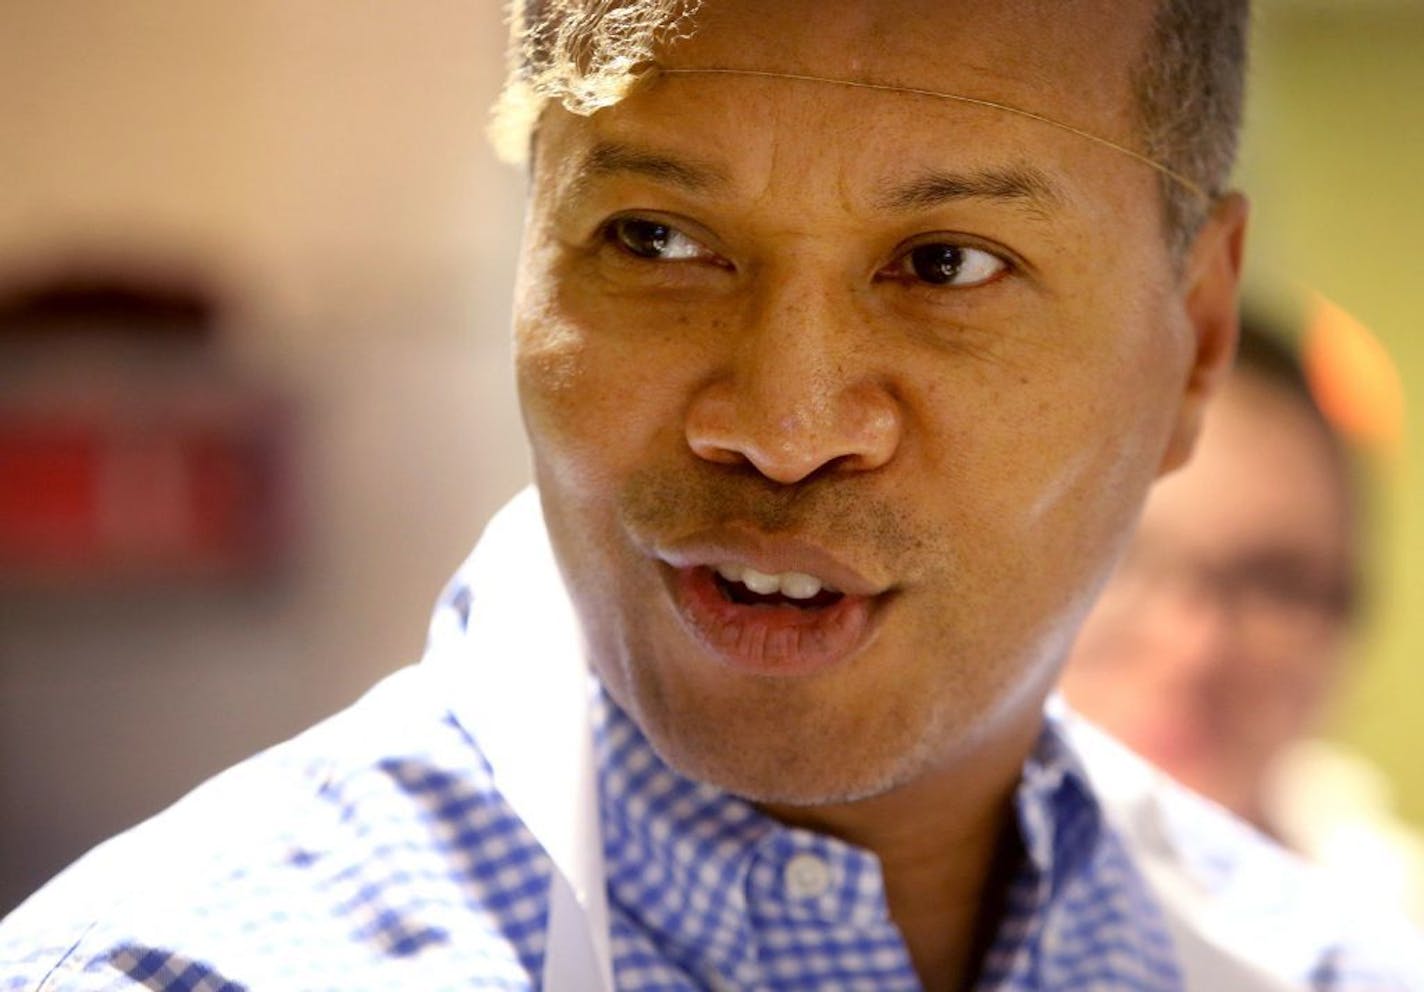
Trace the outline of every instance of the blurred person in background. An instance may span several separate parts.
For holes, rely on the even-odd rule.
[[[1063,677],[1062,688],[1072,706],[1181,782],[1221,804],[1265,833],[1349,878],[1354,887],[1408,907],[1416,919],[1424,918],[1424,845],[1388,812],[1381,775],[1360,759],[1315,738],[1344,677],[1362,602],[1362,497],[1348,440],[1323,413],[1296,353],[1259,320],[1245,319],[1235,369],[1210,410],[1191,462],[1153,488],[1132,543],[1083,627]]]

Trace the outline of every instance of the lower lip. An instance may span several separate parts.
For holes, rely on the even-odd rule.
[[[717,658],[732,667],[752,673],[779,676],[805,676],[834,666],[859,652],[871,638],[874,598],[847,595],[827,607],[806,610],[792,606],[743,605],[731,601],[724,596],[712,570],[705,566],[672,570],[672,592],[681,617],[694,636]]]

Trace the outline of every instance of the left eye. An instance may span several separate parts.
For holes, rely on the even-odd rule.
[[[652,260],[682,260],[702,258],[710,254],[708,250],[698,241],[671,225],[660,221],[635,217],[623,217],[610,220],[605,229],[605,238],[617,248],[636,257]]]
[[[937,286],[970,287],[985,284],[1007,270],[1008,266],[1004,260],[985,250],[968,246],[948,243],[927,243],[916,246],[897,258],[890,268],[895,276]]]

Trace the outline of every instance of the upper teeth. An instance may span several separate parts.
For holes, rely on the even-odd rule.
[[[763,573],[739,563],[723,563],[716,567],[717,573],[726,580],[743,584],[754,593],[761,595],[779,594],[792,599],[809,599],[820,593],[825,586],[823,582],[814,576],[801,572]]]

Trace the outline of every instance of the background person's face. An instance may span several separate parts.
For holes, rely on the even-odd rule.
[[[1238,373],[1209,412],[1196,453],[1185,469],[1159,483],[1146,504],[1139,533],[1085,626],[1064,677],[1064,692],[1077,708],[1178,778],[1247,817],[1259,818],[1262,787],[1272,759],[1313,725],[1329,689],[1346,633],[1345,607],[1352,582],[1354,535],[1342,468],[1299,400],[1255,377]]]
[[[1199,335],[1229,334],[1234,286],[1231,221],[1213,225],[1186,304],[1159,230],[1156,174],[1125,156],[1038,122],[932,99],[787,80],[667,76],[588,120],[552,109],[542,123],[516,313],[519,386],[550,532],[604,683],[675,767],[755,798],[810,804],[875,794],[938,769],[1006,781],[1038,726],[1038,710],[1075,626],[1151,479],[1185,448],[1197,403]],[[1014,3],[763,4],[709,2],[699,32],[669,53],[667,65],[735,65],[879,80],[1004,100],[1131,142],[1126,68],[1136,56],[1142,11],[1086,3],[1028,18]],[[736,577],[744,565],[784,578],[759,600]],[[806,599],[794,571],[841,590]]]

